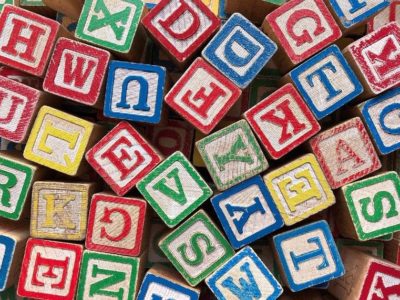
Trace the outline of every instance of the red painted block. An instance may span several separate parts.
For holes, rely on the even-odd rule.
[[[190,123],[201,131],[206,134],[213,130],[218,123],[239,98],[242,91],[229,80],[201,58],[197,58],[189,68],[182,76],[165,97],[165,102]]]
[[[122,196],[135,186],[137,182],[153,169],[161,160],[161,158],[143,137],[127,122],[120,122],[92,148],[86,154],[86,158],[89,163],[102,177],[110,186],[116,194]]]
[[[74,300],[75,294],[78,282],[81,259],[83,250],[83,246],[75,244],[37,239],[29,239],[26,245],[25,253],[21,269],[17,292],[19,296],[38,299],[67,300]]]
[[[105,194],[96,194],[92,198],[88,220],[88,224],[86,240],[86,247],[91,250],[131,256],[139,256],[147,245],[145,238],[146,219],[147,205],[146,201],[139,199],[118,197]]]
[[[363,177],[381,168],[381,164],[377,154],[365,128],[360,118],[356,117],[338,125],[319,134],[310,140],[310,144],[313,151],[317,158],[332,189],[336,189],[340,187]]]
[[[398,23],[400,20],[400,0],[391,0],[391,2],[388,7],[387,7],[368,21],[367,26],[368,24],[367,29],[368,33],[370,33],[387,24],[391,22],[397,21]]]
[[[95,105],[101,94],[108,63],[110,56],[109,52],[92,46],[65,38],[60,38],[57,42],[43,84],[43,89],[48,92],[87,105]]]
[[[59,23],[55,21],[34,13],[15,6],[5,5],[0,18],[0,63],[4,64],[9,66],[40,77],[44,72],[53,47],[59,33],[62,28]]]
[[[1,66],[0,69],[0,76],[2,76],[17,82],[24,84],[28,86],[39,90],[43,88],[42,87],[43,79],[21,71],[7,66]]]
[[[272,158],[278,159],[317,133],[320,129],[320,125],[300,95],[292,84],[287,84],[276,91],[249,110],[244,115],[254,131],[256,135],[260,140]]]
[[[206,5],[200,0],[162,0],[142,19],[142,23],[150,34],[178,64],[182,64],[188,61],[211,36],[216,32],[220,25],[220,21]]]

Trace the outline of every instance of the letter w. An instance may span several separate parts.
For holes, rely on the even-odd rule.
[[[85,58],[78,56],[76,58],[76,63],[73,69],[73,62],[74,56],[70,53],[65,53],[65,63],[64,82],[68,85],[73,85],[78,88],[82,88],[92,71],[96,64],[93,60],[86,60]]]

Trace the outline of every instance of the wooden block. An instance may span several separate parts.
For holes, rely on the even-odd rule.
[[[382,174],[352,183],[342,187],[339,203],[337,207],[337,214],[343,221],[337,223],[341,235],[362,241],[373,239],[400,230],[400,179],[396,172],[387,172]]]
[[[116,194],[121,196],[125,194],[136,185],[136,183],[152,170],[161,160],[161,158],[136,130],[128,122],[120,122],[92,148],[86,154],[86,158],[89,163],[100,175],[113,190]]]
[[[336,240],[336,243],[339,250],[343,247],[345,247],[355,249],[376,257],[383,258],[384,254],[384,243],[379,241],[372,240],[368,241],[363,241],[363,242],[351,239],[347,239],[341,238]]]
[[[134,300],[140,285],[144,271],[144,267],[145,261],[144,257],[130,257],[85,250],[83,254],[82,263],[79,279],[79,285],[76,298],[78,300],[103,299],[119,299]]]
[[[212,39],[202,52],[202,56],[224,75],[242,89],[246,88],[276,52],[277,48],[276,44],[253,24],[239,13],[234,13],[228,20],[217,34]]]
[[[212,193],[211,189],[185,156],[180,152],[175,152],[156,167],[137,184],[137,188],[158,215],[165,223],[168,227],[173,228],[186,218],[207,200],[211,197]]]
[[[395,22],[392,22],[384,26],[359,39],[345,48],[343,52],[346,58],[352,66],[364,86],[364,93],[362,96],[365,98],[376,95],[396,86],[400,83],[400,68],[398,62],[400,47],[400,25]]]
[[[81,162],[85,152],[89,148],[98,140],[98,137],[102,130],[100,126],[48,106],[42,106],[37,116],[28,139],[24,152],[24,158],[62,173],[73,176],[81,173],[84,166]]]
[[[46,17],[52,19],[56,16],[56,12],[44,4],[43,0],[14,0],[15,5],[32,12]]]
[[[53,47],[58,37],[63,36],[67,36],[68,32],[55,21],[34,13],[15,6],[6,5],[3,9],[0,19],[0,63],[20,70],[39,77],[43,76],[45,70]]]
[[[77,20],[66,16],[60,13],[57,13],[56,18],[57,21],[73,35],[75,34],[75,32],[77,25]]]
[[[384,258],[400,266],[400,239],[393,239],[390,241],[388,241],[384,243]]]
[[[169,300],[170,299],[198,300],[200,296],[200,289],[191,287],[187,285],[181,276],[175,270],[157,265],[149,270],[146,274],[144,278],[138,295],[137,300],[156,299],[163,299],[167,296]]]
[[[203,210],[200,210],[176,229],[160,241],[159,245],[161,249],[174,266],[184,278],[191,286],[196,286],[207,277],[233,256],[234,252],[226,239]]]
[[[286,225],[292,225],[305,219],[327,208],[335,203],[335,197],[326,179],[322,170],[313,154],[307,154],[265,175],[264,180],[271,194],[272,198],[279,210]]]
[[[94,105],[98,102],[99,98],[103,98],[102,92],[104,87],[106,72],[110,55],[107,51],[65,38],[61,38],[57,41],[43,84],[43,89],[48,92],[86,105]]]
[[[89,207],[89,201],[95,189],[95,185],[87,183],[73,183],[59,182],[37,181],[33,184],[32,195],[32,202],[30,224],[30,230],[31,236],[37,238],[54,239],[76,241],[80,241],[84,240],[86,236],[87,218]]]
[[[352,182],[380,169],[381,164],[373,145],[363,124],[360,118],[356,117],[335,126],[319,134],[310,140],[310,145],[319,162],[324,173],[332,189],[336,189],[348,183]]]
[[[168,93],[165,98],[165,102],[176,111],[191,124],[204,133],[207,134],[213,130],[218,123],[239,98],[241,94],[241,90],[225,77],[201,58],[197,58]]]
[[[399,21],[400,19],[400,12],[399,8],[400,2],[399,0],[391,0],[390,2],[389,0],[389,5],[372,18],[370,18],[367,24],[367,32],[370,33],[387,24],[391,22]]]
[[[158,244],[161,238],[167,233],[168,227],[158,218],[150,219],[149,241],[148,246],[148,258],[147,256],[148,263],[148,267],[151,267],[156,264],[169,264],[169,261],[159,247]]]
[[[162,113],[162,108],[166,78],[166,69],[159,66],[134,63],[122,61],[111,61],[108,72],[107,84],[104,107],[104,115],[108,117],[133,121],[151,123],[155,124],[160,122]]]
[[[242,182],[215,196],[211,200],[213,206],[219,220],[233,248],[238,249],[259,239],[275,231],[284,225],[283,220],[265,184],[260,176],[256,176],[252,178]]]
[[[60,299],[70,300],[74,299],[78,282],[78,278],[82,255],[83,250],[83,246],[74,244],[30,238],[27,242],[19,280],[17,292],[19,296],[40,299]]]
[[[301,144],[320,131],[321,127],[298,92],[292,84],[287,84],[254,106],[249,110],[245,112],[244,116],[267,151],[270,157],[277,160]]]
[[[41,0],[46,6],[64,15],[73,19],[78,20],[80,16],[84,3],[84,0],[71,0],[67,1],[59,0]]]
[[[203,3],[212,11],[214,15],[218,16],[219,15],[220,5],[220,1],[218,0],[202,0]]]
[[[339,299],[346,299],[350,300],[357,299],[395,299],[399,298],[400,284],[400,267],[391,263],[374,257],[356,250],[347,248],[343,248],[340,252],[345,268],[346,273],[342,278],[331,281],[328,289],[330,293]]]
[[[281,52],[282,58],[279,63],[285,71],[315,54],[341,37],[341,30],[330,13],[323,0],[296,0],[287,2],[266,16],[262,26],[263,31],[277,43]]]
[[[273,239],[275,247],[275,253],[278,260],[282,275],[287,285],[291,291],[297,292],[316,285],[324,283],[344,275],[344,267],[339,253],[337,249],[328,225],[326,221],[318,221],[277,235]]]
[[[199,167],[205,168],[206,166],[203,160],[197,147],[194,147],[192,157],[192,162],[194,166]],[[199,141],[207,136],[208,135],[204,134],[198,130],[195,130],[195,134],[194,141],[195,144]],[[400,162],[400,157],[399,160]]]
[[[282,287],[254,251],[249,247],[245,247],[209,277],[205,280],[208,286],[219,300],[248,299],[268,299],[275,300],[281,295],[283,291]]]
[[[259,0],[249,0],[245,2],[238,0],[225,0],[224,11],[229,15],[236,13],[240,13],[241,14],[252,22],[258,25],[262,23],[266,15],[268,14],[278,7],[277,3],[271,3],[271,1]],[[278,2],[282,2],[282,0],[275,0]]]
[[[204,3],[200,0],[162,0],[143,18],[142,23],[150,35],[171,57],[175,63],[182,67],[189,61],[218,29],[220,25],[220,21]]]
[[[363,92],[363,87],[353,70],[345,59],[338,46],[333,45],[318,53],[310,59],[298,66],[289,73],[290,78],[318,120],[322,119],[337,110],[357,97]]]
[[[16,69],[6,66],[0,66],[0,76],[4,77],[23,84],[38,90],[42,90],[42,85],[43,79],[26,73]]]
[[[1,0],[0,3],[0,12],[2,11],[4,6],[8,4],[11,5],[15,5],[15,0]]]
[[[147,246],[147,204],[144,200],[133,198],[126,198],[114,196],[106,194],[95,194],[91,200],[87,231],[86,242],[85,244],[87,249],[97,251],[130,256],[138,256],[144,251]]]
[[[224,190],[249,178],[260,173],[268,168],[268,163],[249,126],[245,120],[241,120],[218,131],[196,142],[196,146],[218,190]]]

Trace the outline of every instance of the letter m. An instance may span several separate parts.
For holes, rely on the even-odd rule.
[[[95,263],[93,266],[92,273],[87,277],[97,278],[99,275],[102,279],[90,285],[89,292],[89,296],[94,299],[98,299],[102,296],[106,297],[115,298],[121,300],[124,298],[124,290],[122,287],[115,289],[111,289],[110,287],[114,286],[125,280],[126,276],[126,273],[114,270],[102,269],[97,265]]]

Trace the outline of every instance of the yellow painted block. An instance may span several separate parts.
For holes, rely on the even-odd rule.
[[[27,142],[23,155],[27,159],[47,167],[72,176],[76,175],[87,147],[95,125],[87,121],[47,106],[43,106],[39,112]]]
[[[316,157],[312,154],[307,154],[283,166],[264,176],[264,180],[283,218],[286,225],[292,225],[305,219],[327,208],[335,203],[335,197],[317,161]]]
[[[219,7],[220,3],[219,0],[202,0],[203,3],[208,6],[213,13],[217,16],[219,15]]]

